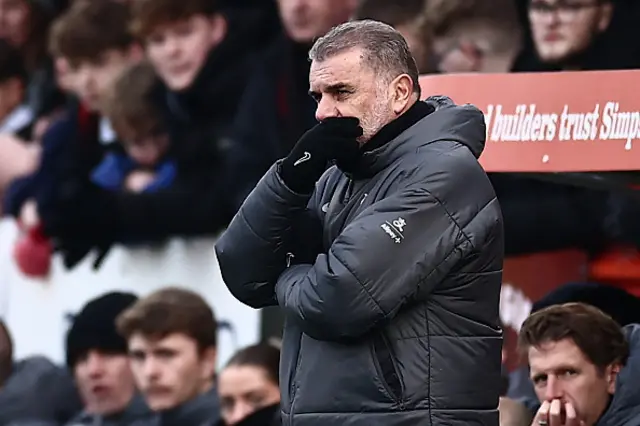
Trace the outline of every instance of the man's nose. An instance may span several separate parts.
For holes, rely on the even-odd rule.
[[[326,119],[326,118],[335,117],[339,116],[339,112],[335,104],[329,97],[323,96],[318,103],[315,116],[317,121],[322,121]]]
[[[561,381],[554,376],[549,376],[547,380],[545,391],[545,399],[549,401],[555,399],[559,399],[563,397],[563,393]]]
[[[90,351],[87,357],[87,370],[90,377],[95,378],[101,376],[104,372],[104,368],[103,357],[95,351]]]
[[[228,418],[228,422],[230,425],[234,425],[238,423],[252,413],[252,407],[245,403],[239,402],[234,405],[234,409]]]
[[[159,368],[158,362],[151,357],[149,357],[144,361],[143,372],[144,376],[148,379],[152,379],[158,376]]]

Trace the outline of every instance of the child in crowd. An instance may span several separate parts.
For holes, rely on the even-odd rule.
[[[93,182],[106,189],[136,192],[149,192],[168,187],[176,178],[176,164],[167,158],[169,147],[169,137],[162,125],[161,115],[153,98],[154,89],[158,81],[153,68],[145,62],[131,65],[117,80],[110,93],[105,99],[104,112],[122,145],[124,152],[113,152],[106,155],[104,159],[94,170],[92,174]]]

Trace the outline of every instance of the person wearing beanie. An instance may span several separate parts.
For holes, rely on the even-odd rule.
[[[152,414],[136,391],[127,353],[127,343],[117,332],[115,322],[117,316],[137,301],[137,297],[130,293],[110,292],[89,301],[74,318],[66,337],[66,361],[68,368],[72,371],[84,405],[84,410],[68,426],[92,425],[113,426],[144,426],[153,422]]]
[[[620,288],[596,283],[580,283],[569,283],[552,290],[532,305],[531,314],[551,306],[569,303],[584,303],[596,307],[616,321],[621,327],[635,323],[640,323],[640,299]],[[529,376],[529,368],[525,366],[517,369],[510,374],[509,379],[508,397],[524,404],[535,414],[541,404],[536,395]]]
[[[69,420],[80,409],[81,405],[73,380],[66,369],[53,364],[49,359],[41,356],[32,356],[18,360],[14,359],[13,344],[9,328],[0,317],[0,425],[23,426],[58,426]]]

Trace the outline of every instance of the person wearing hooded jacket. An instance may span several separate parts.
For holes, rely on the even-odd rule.
[[[447,97],[432,97],[422,103],[416,65],[402,36],[389,26],[374,21],[353,21],[334,28],[311,47],[310,92],[318,103],[316,117],[320,123],[303,135],[287,157],[273,165],[246,200],[215,247],[225,284],[237,299],[254,308],[279,305],[285,313],[280,375],[282,424],[298,426],[341,425],[498,425],[498,403],[500,390],[501,336],[498,311],[503,259],[502,215],[492,187],[477,159],[484,149],[486,131],[483,113],[472,105],[457,106]],[[337,162],[325,172],[327,161]]]

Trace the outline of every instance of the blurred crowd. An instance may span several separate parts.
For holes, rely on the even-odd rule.
[[[243,200],[274,161],[285,156],[300,136],[316,123],[315,102],[308,94],[308,49],[315,38],[348,19],[376,19],[396,27],[408,41],[422,73],[554,71],[634,68],[640,57],[634,23],[640,15],[638,2],[627,0],[344,0],[215,1],[209,0],[64,1],[60,0],[0,0],[0,190],[3,215],[16,218],[24,234],[14,253],[19,266],[27,275],[46,276],[52,251],[59,251],[70,269],[92,252],[98,265],[113,244],[140,245],[159,244],[170,238],[214,235],[223,230]],[[613,245],[640,243],[640,232],[635,224],[636,203],[618,195],[507,174],[495,174],[492,179],[505,216],[507,255],[576,246],[597,253]]]
[[[315,102],[308,94],[309,46],[332,27],[350,19],[372,19],[385,22],[404,34],[422,74],[533,72],[634,69],[640,65],[640,40],[637,33],[640,2],[631,0],[0,0],[0,190],[2,215],[16,220],[22,232],[13,256],[24,275],[46,277],[54,251],[72,268],[91,254],[97,268],[114,244],[154,246],[174,237],[214,236],[224,229],[250,191],[273,162],[286,155],[302,134],[316,124]],[[74,318],[66,339],[67,367],[61,368],[40,357],[14,361],[9,330],[0,327],[0,426],[153,424],[162,426],[237,424],[269,425],[278,410],[278,348],[261,343],[238,352],[221,372],[216,372],[216,322],[212,311],[197,294],[168,288],[139,300],[132,294],[109,294],[88,303]],[[507,255],[580,247],[597,259],[613,249],[635,256],[640,243],[637,200],[625,194],[538,180],[531,176],[494,173],[491,177],[504,213]],[[520,424],[529,424],[546,389],[539,380],[532,387],[528,369],[512,372],[504,413],[519,413]],[[622,304],[612,309],[598,305],[609,293],[584,301],[573,291],[558,303],[579,301],[598,306],[622,325],[637,323],[635,319],[619,319]],[[620,285],[619,270],[608,271],[599,282]],[[599,368],[599,356],[588,352],[587,346],[578,348]],[[632,311],[637,303],[634,296],[624,293]],[[611,426],[640,424],[611,421]]]

